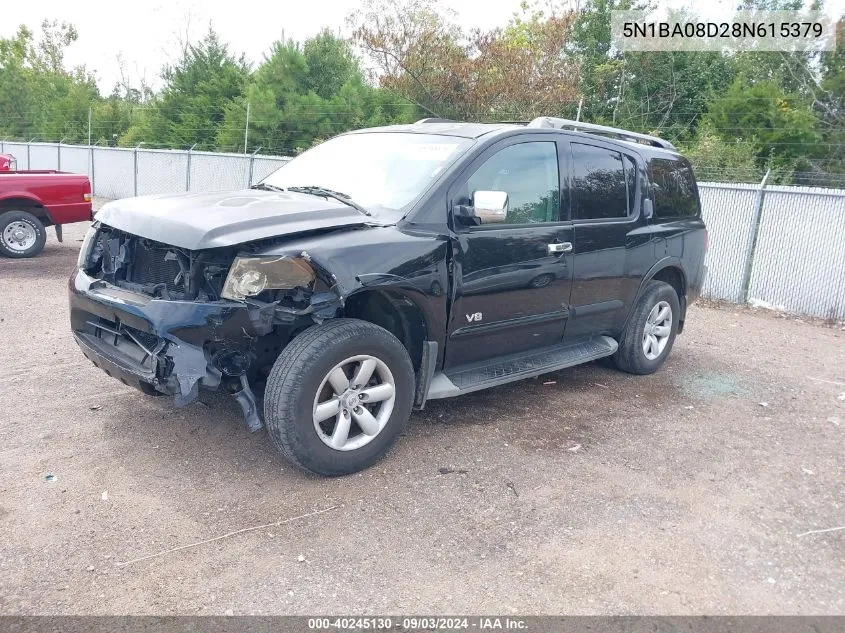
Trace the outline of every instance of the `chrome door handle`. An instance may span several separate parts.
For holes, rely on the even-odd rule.
[[[561,243],[553,243],[547,245],[549,255],[550,254],[567,253],[573,251],[573,246],[571,242],[563,242]]]

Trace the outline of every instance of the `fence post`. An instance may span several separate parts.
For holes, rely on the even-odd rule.
[[[248,177],[247,188],[252,186],[254,163],[255,156],[261,148],[260,145],[250,156],[249,160],[248,169]]]
[[[743,305],[749,301],[750,283],[761,221],[761,214],[764,197],[764,192],[770,172],[769,168],[760,183],[754,206],[752,218],[752,223],[747,250],[746,265],[743,278],[742,289],[742,299]]]
[[[244,144],[245,142],[244,154],[247,154],[248,150],[248,136],[250,113],[250,105],[249,101],[247,104],[245,129],[244,136]]]
[[[30,170],[32,169],[31,158],[31,154],[30,150],[31,144],[37,137],[33,137],[30,141],[27,142],[27,169]]]
[[[61,171],[61,148],[63,141],[64,143],[65,138],[63,138],[58,142],[57,147],[57,171]]]
[[[138,196],[138,151],[141,146],[145,142],[141,142],[134,148],[133,155],[134,172],[133,183],[133,196]]]
[[[97,192],[95,182],[95,166],[94,147],[96,146],[96,142],[93,146],[89,144],[90,160],[90,165],[92,193],[97,196]]]
[[[196,142],[188,149],[187,154],[186,184],[185,192],[190,192],[191,172],[191,161],[192,151],[196,146]]]

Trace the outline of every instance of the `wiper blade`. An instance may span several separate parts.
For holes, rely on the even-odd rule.
[[[339,201],[357,210],[363,214],[372,217],[372,213],[365,208],[355,202],[346,194],[317,186],[295,186],[293,187],[287,187],[287,191],[309,194],[327,198],[331,198]]]
[[[251,186],[250,189],[256,189],[270,191],[283,192],[284,190],[283,188],[261,182]]]

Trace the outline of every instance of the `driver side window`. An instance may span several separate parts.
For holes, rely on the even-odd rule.
[[[521,143],[504,148],[485,161],[468,180],[467,185],[469,197],[476,191],[503,191],[508,194],[509,204],[505,224],[516,224],[552,222],[559,220],[560,202],[560,189],[556,143],[543,141]]]

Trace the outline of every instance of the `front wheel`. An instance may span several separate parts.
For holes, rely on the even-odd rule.
[[[23,258],[34,257],[42,251],[46,242],[46,233],[44,225],[36,216],[24,211],[10,211],[0,215],[0,254],[13,258]]]
[[[618,349],[612,359],[620,370],[636,374],[650,374],[655,372],[663,363],[671,351],[678,328],[680,313],[679,299],[673,287],[663,281],[650,281],[637,304],[621,337]]]
[[[279,450],[301,468],[319,474],[333,476],[349,474],[369,467],[385,454],[402,432],[411,412],[414,388],[414,371],[406,349],[390,332],[369,322],[350,319],[335,319],[310,328],[298,336],[281,352],[270,373],[264,398],[265,422],[272,440]]]

